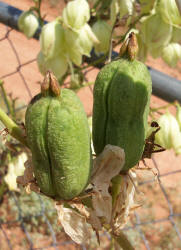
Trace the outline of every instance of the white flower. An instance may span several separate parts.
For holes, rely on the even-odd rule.
[[[144,21],[142,21],[140,32],[140,37],[151,53],[153,57],[159,57],[161,54],[163,46],[164,47],[170,42],[172,35],[172,27],[171,25],[164,22],[159,14],[154,14],[144,19]]]
[[[69,56],[71,59],[75,52],[72,53],[72,51],[76,51],[76,52],[81,54],[82,55],[90,56],[90,53],[93,46],[93,44],[98,43],[98,41],[95,35],[88,24],[85,24],[78,32],[68,29],[65,30],[66,48],[66,52]],[[77,64],[76,62],[75,64]]]
[[[18,26],[19,30],[23,32],[27,37],[28,38],[32,38],[39,26],[39,22],[37,16],[31,11],[25,11],[27,12],[23,12],[20,16],[18,20]]]
[[[111,32],[111,28],[109,24],[103,20],[98,20],[92,27],[92,29],[95,35],[99,41],[99,44],[95,44],[95,51],[97,54],[101,53],[105,53],[108,52],[109,48]]]
[[[62,16],[63,21],[66,26],[71,28],[74,29],[79,29],[82,27],[89,21],[90,17],[90,10],[89,5],[86,0],[76,0],[68,2],[67,6],[64,8]]]
[[[159,118],[158,123],[160,125],[161,129],[156,133],[155,138],[155,142],[160,145],[166,149],[170,149],[173,148],[177,155],[181,150],[181,134],[180,130],[179,125],[176,119],[171,113],[167,112]]]
[[[8,166],[8,172],[4,179],[7,184],[9,188],[9,190],[15,191],[19,191],[17,184],[16,179],[18,176],[23,175],[25,169],[24,164],[27,160],[27,156],[24,152],[18,156],[14,161],[9,163]]]
[[[60,23],[56,20],[53,21],[43,26],[42,31],[40,37],[40,44],[41,50],[44,56],[48,59],[55,57],[56,55],[60,53],[64,53],[64,30]]]
[[[177,26],[181,25],[181,15],[178,8],[175,0],[160,0],[158,3],[157,11],[158,9],[158,11],[161,15],[164,21],[165,22],[169,24]]]
[[[41,72],[44,76],[47,70],[51,70],[58,79],[62,77],[66,72],[68,67],[68,63],[66,57],[64,55],[60,54],[58,54],[52,58],[48,59],[47,60],[41,51],[40,51],[37,57],[37,61],[40,72]]]
[[[79,32],[78,43],[80,47],[80,50],[83,55],[90,56],[90,53],[94,44],[99,44],[99,42],[97,38],[93,32],[91,28],[88,24],[85,24],[80,30]]]
[[[112,25],[115,23],[117,15],[118,15],[120,9],[119,4],[119,0],[114,0],[111,2],[110,11],[110,20]]]
[[[134,7],[133,5],[135,1],[136,0],[119,0],[118,3],[119,1],[120,14],[120,18],[124,17],[126,15],[132,15],[133,11],[133,7]]]
[[[165,62],[171,67],[176,67],[178,60],[181,60],[181,45],[177,43],[170,43],[169,45],[163,48],[162,53],[162,57]]]

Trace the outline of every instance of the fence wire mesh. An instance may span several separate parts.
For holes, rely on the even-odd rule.
[[[181,210],[180,206],[181,196],[181,186],[179,182],[181,175],[181,171],[179,162],[181,158],[175,159],[173,154],[169,155],[170,160],[167,159],[168,153],[163,153],[165,162],[161,164],[159,156],[155,155],[149,163],[157,169],[158,175],[157,183],[154,177],[149,178],[145,181],[139,183],[140,190],[143,190],[147,198],[146,204],[131,216],[130,223],[123,229],[134,244],[135,249],[181,249]],[[33,199],[35,203],[31,203],[27,195],[22,198],[19,193],[9,191],[7,195],[7,200],[1,204],[0,211],[0,249],[94,249],[98,249],[96,246],[88,248],[74,244],[69,238],[63,235],[60,225],[55,225],[57,222],[54,208],[49,200],[43,198],[37,194],[33,194]],[[32,84],[31,78],[35,79],[34,73],[38,82],[41,78],[36,67],[36,57],[38,49],[38,42],[30,40],[31,45],[37,43],[33,50],[29,53],[31,58],[27,60],[24,54],[25,59],[22,60],[25,49],[24,46],[27,46],[26,51],[31,47],[28,43],[24,44],[21,40],[25,40],[24,36],[11,28],[1,24],[0,27],[0,50],[3,55],[1,58],[0,79],[4,80],[7,91],[11,91],[24,102],[19,109],[25,109],[27,103],[37,91],[39,87],[38,84]],[[109,244],[110,240],[108,235],[104,233],[101,237],[102,241],[107,243],[99,249],[109,249]],[[83,95],[88,96],[92,96],[92,87],[88,87]],[[31,232],[35,229],[41,233],[41,237],[35,235]],[[4,216],[2,211],[6,210],[8,216]],[[166,163],[171,165],[164,169]],[[16,212],[16,216],[10,215]],[[166,233],[167,239],[163,238]],[[57,230],[58,226],[60,229],[59,233]],[[20,44],[19,48],[16,43]],[[150,198],[152,200],[149,204]],[[165,201],[164,205],[161,203]],[[25,212],[25,206],[27,211]],[[21,83],[17,79],[21,81]]]

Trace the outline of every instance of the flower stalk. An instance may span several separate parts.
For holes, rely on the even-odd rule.
[[[22,129],[10,118],[9,117],[0,107],[0,120],[5,126],[8,130],[8,133],[13,137],[19,141],[24,145],[28,147],[24,133],[23,129]]]

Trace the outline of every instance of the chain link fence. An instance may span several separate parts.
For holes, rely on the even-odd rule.
[[[139,209],[131,216],[129,224],[123,229],[132,242],[136,249],[181,249],[181,211],[180,207],[181,201],[181,184],[179,181],[181,176],[180,159],[173,156],[173,153],[164,152],[163,156],[165,164],[160,160],[160,156],[156,155],[147,163],[157,169],[158,177],[156,182],[154,176],[147,178],[147,180],[139,183],[139,190],[145,193],[146,199],[143,207]],[[91,247],[78,246],[71,241],[63,232],[60,225],[57,224],[56,212],[51,201],[37,194],[26,195],[24,192],[20,193],[8,191],[5,199],[0,206],[0,250],[9,249],[99,249],[92,243]],[[21,40],[24,36],[12,28],[1,24],[0,27],[0,51],[3,51],[0,63],[0,77],[5,83],[5,87],[8,92],[12,91],[14,95],[23,100],[23,103],[19,109],[25,109],[27,103],[38,90],[39,85],[31,82],[31,78],[36,79],[37,83],[43,78],[38,72],[36,64],[36,57],[38,49],[38,42],[33,39],[25,44]],[[101,236],[101,249],[110,249],[110,242],[109,235],[103,232]],[[26,55],[23,61],[19,51],[24,50],[26,45],[26,51],[30,49],[29,54],[31,58],[26,60]],[[82,90],[84,95],[92,96],[92,87],[87,87],[86,90]],[[35,51],[28,43],[35,44],[36,42]],[[170,164],[170,168],[164,166]],[[21,46],[18,47],[18,41]],[[167,158],[168,154],[170,158]]]

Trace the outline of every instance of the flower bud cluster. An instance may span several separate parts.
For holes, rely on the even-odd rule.
[[[99,41],[89,25],[88,22],[90,18],[90,10],[88,2],[85,0],[74,0],[69,2],[63,10],[62,16],[44,25],[41,32],[40,37],[40,51],[37,57],[38,66],[41,73],[44,74],[47,70],[51,70],[59,80],[66,72],[69,64],[73,62],[75,65],[80,66],[82,62],[82,56],[85,55],[89,57],[92,49],[94,45],[99,43]],[[32,37],[35,33],[39,25],[39,22],[37,17],[31,9],[21,15],[18,22],[19,28],[28,38]]]
[[[40,37],[40,47],[41,49],[37,59],[39,68],[41,73],[44,74],[47,70],[51,70],[59,80],[66,72],[69,64],[73,62],[75,65],[80,66],[82,62],[82,56],[84,55],[89,56],[92,48],[95,43],[99,43],[97,39],[88,23],[90,16],[90,9],[88,4],[86,0],[75,0],[69,2],[64,9],[61,17],[59,17],[55,20],[45,25],[42,29]]]
[[[141,14],[146,14],[140,21],[141,25],[140,25],[138,37],[139,43],[139,59],[145,61],[148,53],[150,53],[154,59],[155,58],[161,57],[169,66],[174,67],[178,64],[177,63],[181,58],[181,47],[179,43],[181,40],[181,15],[178,8],[176,0],[154,0],[148,1],[144,0],[140,0],[141,10]],[[148,16],[147,13],[151,13]]]

